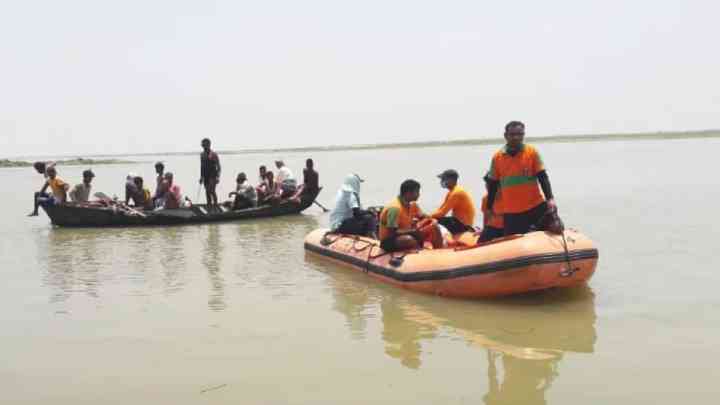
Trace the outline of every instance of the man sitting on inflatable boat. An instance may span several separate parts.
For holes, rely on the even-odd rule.
[[[363,181],[357,174],[348,174],[336,196],[335,207],[330,214],[330,227],[332,232],[336,233],[366,236],[376,238],[377,223],[376,214],[366,210],[363,210],[360,201],[360,186]]]
[[[416,203],[419,197],[420,185],[417,181],[410,179],[402,183],[400,189],[400,195],[385,206],[380,215],[379,235],[381,242],[381,248],[386,251],[397,251],[424,247],[425,242],[430,242],[435,249],[443,246],[443,238],[436,220],[424,214]]]
[[[440,178],[442,187],[448,189],[448,192],[443,203],[431,216],[435,219],[453,235],[461,234],[465,232],[475,232],[473,226],[475,218],[475,206],[472,197],[463,187],[458,184],[459,173],[453,169],[448,169],[436,177]],[[451,217],[446,215],[452,211]]]

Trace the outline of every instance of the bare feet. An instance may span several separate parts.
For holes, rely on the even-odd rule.
[[[31,217],[32,217],[40,215],[37,213],[39,212],[34,211],[36,212],[32,212],[26,216]]]

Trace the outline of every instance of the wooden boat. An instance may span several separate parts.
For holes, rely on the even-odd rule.
[[[382,250],[377,240],[358,236],[331,234],[324,228],[310,232],[305,241],[305,250],[362,271],[375,278],[400,287],[420,292],[451,297],[475,298],[499,296],[558,287],[569,287],[585,283],[595,271],[599,255],[592,241],[581,233],[573,230],[565,230],[565,238],[545,232],[533,232],[523,235],[514,235],[477,246],[434,249],[389,253]]]
[[[208,210],[206,205],[194,205],[190,208],[168,209],[153,211],[137,211],[122,209],[116,205],[104,206],[94,206],[67,204],[52,206],[42,206],[54,225],[68,227],[97,227],[132,226],[175,225],[230,221],[295,214],[299,213],[308,208],[314,201],[321,189],[314,192],[301,194],[299,202],[285,200],[276,205],[264,205],[257,207],[239,210],[232,210],[227,208]]]

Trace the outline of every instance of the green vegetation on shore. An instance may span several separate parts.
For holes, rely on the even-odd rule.
[[[421,148],[455,146],[502,145],[505,141],[500,137],[493,138],[480,138],[438,141],[392,143],[317,146],[278,148],[262,148],[235,150],[218,150],[219,154],[228,155],[254,154],[265,153],[290,153],[347,151],[360,150]],[[526,140],[531,143],[566,143],[589,142],[636,141],[667,140],[679,140],[720,138],[720,129],[712,130],[639,133],[605,134],[571,135],[560,135],[535,137],[529,136]],[[78,158],[56,161],[60,165],[92,165],[138,163],[138,162],[116,159],[92,159]],[[179,156],[196,155],[197,151],[191,152],[156,152],[135,154],[131,156]],[[31,166],[30,162],[0,159],[0,168],[7,167],[22,167]],[[122,153],[115,156],[123,156]]]
[[[394,143],[370,144],[340,145],[276,148],[264,148],[236,150],[219,150],[218,153],[226,155],[268,153],[320,152],[363,150],[420,148],[454,146],[495,145],[500,145],[505,142],[501,137],[493,138],[459,139],[461,140]],[[568,135],[561,135],[537,137],[528,136],[527,141],[531,143],[562,143],[585,142],[634,141],[665,140],[720,138],[720,130],[704,130],[700,131],[638,133],[610,134]],[[173,153],[152,153],[140,154],[144,156],[173,156],[194,155],[198,152],[175,152]]]
[[[73,159],[68,159],[55,161],[58,166],[88,166],[112,164],[118,164],[137,163],[137,162],[118,159],[96,159],[77,158]],[[6,159],[0,159],[0,168],[17,167],[28,167],[32,166],[32,162],[22,161],[17,161]]]
[[[403,143],[367,144],[345,145],[337,145],[305,147],[266,149],[251,149],[235,151],[230,150],[219,152],[225,154],[267,153],[284,152],[340,151],[406,148],[418,148],[454,146],[489,145],[502,145],[505,141],[501,138],[479,138],[477,139],[465,139],[446,141],[411,142]],[[705,131],[670,132],[614,134],[568,135],[561,135],[541,137],[527,137],[526,141],[530,143],[562,143],[585,142],[626,141],[689,139],[720,138],[720,130],[707,130]]]

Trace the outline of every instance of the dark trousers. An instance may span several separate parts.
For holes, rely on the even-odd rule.
[[[525,212],[512,214],[503,214],[504,226],[504,235],[524,234],[530,231],[531,227],[537,224],[547,211],[547,206],[546,202],[542,202],[542,203],[531,209]]]
[[[482,231],[481,236],[480,234],[479,242],[486,242],[504,236],[504,230],[500,228],[490,227],[486,227]]]
[[[253,207],[257,206],[257,201],[254,201],[240,195],[236,195],[233,205],[233,210],[239,210]]]
[[[474,231],[474,229],[460,221],[456,218],[451,216],[447,216],[437,219],[438,223],[447,229],[453,235],[461,233],[468,231]]]
[[[372,233],[375,233],[377,228],[377,220],[375,216],[369,213],[358,216],[345,219],[337,230],[337,233],[357,235],[368,236]]]

